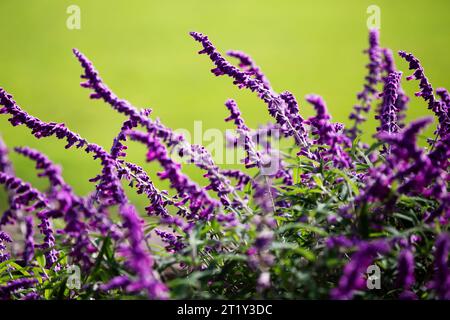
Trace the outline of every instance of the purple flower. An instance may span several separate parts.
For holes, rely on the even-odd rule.
[[[399,86],[401,78],[401,72],[393,72],[386,77],[383,92],[382,94],[383,100],[379,113],[375,118],[380,120],[380,127],[377,128],[378,132],[395,133],[399,131],[398,118],[398,110],[396,106],[398,95]]]
[[[381,80],[381,64],[382,66],[381,50],[379,46],[379,31],[376,29],[371,29],[369,35],[369,47],[366,51],[369,57],[369,64],[367,64],[368,74],[365,78],[366,82],[362,91],[358,93],[357,97],[360,103],[354,106],[354,111],[350,114],[349,119],[354,121],[354,126],[346,131],[348,135],[353,141],[362,131],[357,127],[366,120],[363,113],[367,113],[370,111],[373,98],[377,95],[377,85]]]
[[[288,91],[284,91],[286,92],[281,93],[279,97],[283,100],[285,105],[284,112],[284,116],[276,109],[270,109],[273,115],[276,119],[278,116],[278,122],[281,126],[280,128],[285,136],[289,136],[293,133],[296,140],[302,146],[300,154],[311,157],[311,154],[309,150],[311,143],[308,137],[308,131],[305,126],[306,122],[301,116],[299,112],[299,107],[297,102],[293,94]]]
[[[405,112],[406,112],[408,101],[409,103],[409,98],[406,94],[402,88],[401,83],[399,83],[397,92],[398,96],[396,100],[395,107],[397,111],[397,121],[400,128],[404,127],[403,121],[406,116]],[[384,59],[383,64],[383,70],[385,74],[384,80],[385,82],[387,78],[391,73],[398,72],[396,68],[392,51],[389,49],[383,48],[382,50]]]
[[[260,80],[252,78],[252,76],[236,67],[223,58],[221,54],[216,51],[216,49],[210,41],[207,36],[197,32],[190,32],[190,34],[194,39],[202,44],[203,50],[199,51],[199,54],[207,54],[215,65],[217,67],[210,71],[217,76],[223,75],[227,75],[234,79],[234,84],[241,88],[245,87],[257,93],[266,101],[270,101],[274,97],[271,93]]]
[[[63,124],[51,123],[46,123],[34,117],[29,115],[20,108],[13,99],[11,95],[6,92],[3,88],[0,88],[0,105],[4,106],[0,110],[0,114],[4,114],[8,113],[12,116],[9,120],[13,126],[21,125],[25,125],[32,130],[32,134],[37,138],[47,137],[55,135],[59,139],[65,139],[67,142],[66,148],[69,148],[75,144],[78,148],[82,147],[86,145],[86,141],[79,136],[79,135],[72,132]]]
[[[165,191],[159,191],[154,185],[147,173],[143,169],[143,168],[132,163],[124,162],[125,166],[119,173],[120,177],[123,177],[130,181],[130,186],[132,186],[136,189],[138,194],[145,194],[148,199],[150,203],[146,208],[146,210],[149,215],[166,216],[170,213],[166,210],[166,206],[170,204],[174,206],[182,212],[186,212],[184,208],[179,206],[176,202],[169,197]]]
[[[205,187],[205,190],[211,190],[215,191],[223,205],[228,206],[234,205],[240,208],[247,208],[245,201],[239,196],[228,178],[222,174],[220,169],[214,162],[209,152],[201,145],[191,145],[192,155],[191,162],[195,163],[196,166],[206,171],[205,175],[203,176],[209,180],[209,185]],[[230,199],[231,194],[234,199],[233,203]],[[202,215],[209,214],[213,212],[207,212]]]
[[[422,97],[428,104],[428,108],[432,110],[435,114],[439,121],[439,125],[436,131],[436,134],[441,137],[445,137],[449,132],[450,128],[450,116],[448,110],[448,106],[444,101],[440,101],[435,97],[433,88],[427,77],[425,75],[424,70],[418,59],[414,57],[411,53],[407,53],[403,51],[399,51],[399,55],[409,63],[409,69],[415,71],[412,75],[407,77],[406,79],[409,80],[415,79],[420,81],[419,86],[421,90],[418,92],[416,92],[416,96]],[[442,88],[440,91],[440,95],[444,94],[443,93]],[[444,95],[445,98],[445,92]]]
[[[34,237],[34,233],[33,226],[34,228],[33,219],[31,216],[26,216],[25,219],[26,230],[25,235],[25,244],[23,254],[23,258],[26,264],[30,264],[34,257],[35,247]]]
[[[260,171],[261,174],[273,176],[276,178],[282,178],[284,183],[287,185],[292,185],[292,179],[291,172],[287,169],[282,160],[270,146],[266,144],[266,150],[258,151],[257,146],[253,138],[257,136],[252,133],[243,120],[239,109],[235,101],[231,99],[228,99],[225,104],[230,113],[230,116],[224,120],[229,121],[233,120],[236,126],[239,137],[236,141],[235,145],[240,145],[244,148],[246,155],[244,163],[247,168],[257,167]],[[296,103],[294,98],[291,97],[294,101]]]
[[[227,214],[219,213],[221,214],[217,215],[217,221],[221,223],[225,228],[233,228],[239,225],[239,221],[234,212]]]
[[[248,74],[252,76],[263,84],[266,89],[271,90],[271,87],[269,81],[261,70],[256,64],[251,57],[242,51],[231,50],[227,52],[227,56],[233,57],[239,59],[239,67]]]
[[[84,202],[82,198],[75,195],[71,187],[63,179],[60,166],[54,164],[46,155],[39,151],[26,147],[17,147],[14,151],[32,160],[36,163],[36,169],[42,171],[37,175],[40,177],[46,177],[50,183],[50,191],[47,197],[47,199],[57,203],[58,205],[56,210],[63,216],[66,223],[65,231],[75,236],[78,236],[86,232],[86,225],[82,222],[80,213],[84,213],[86,217],[92,215],[91,211]]]
[[[254,245],[254,246],[258,251],[262,251],[269,248],[274,238],[274,235],[272,231],[270,230],[262,230],[264,231],[260,232],[256,238]]]
[[[244,188],[252,179],[249,175],[239,170],[235,170],[229,169],[227,170],[221,170],[221,174],[225,176],[226,177],[235,179],[236,181],[235,189],[238,190],[243,190]]]
[[[43,171],[39,173],[39,177],[48,177],[49,181],[52,188],[55,188],[63,186],[70,188],[65,182],[61,174],[61,168],[53,163],[48,157],[39,151],[26,147],[17,147],[13,149],[18,153],[32,160],[36,163],[36,169]]]
[[[15,222],[16,216],[15,211],[20,209],[24,209],[26,211],[33,211],[33,210],[45,207],[47,204],[45,197],[37,190],[31,187],[31,185],[22,181],[22,180],[13,176],[10,176],[4,173],[0,172],[0,184],[3,184],[7,190],[13,192],[14,196],[11,200],[9,209],[5,211],[0,221],[0,226],[6,224]]]
[[[41,298],[41,297],[38,293],[34,292],[30,292],[26,294],[20,299],[23,300],[40,300]]]
[[[363,276],[367,268],[379,254],[383,254],[389,251],[389,245],[380,239],[379,241],[367,242],[363,242],[358,246],[358,250],[351,256],[351,261],[344,267],[344,272],[339,281],[338,287],[331,291],[331,298],[342,300],[353,299],[354,291],[363,289],[365,286],[365,280]]]
[[[59,271],[60,267],[57,263],[59,256],[59,252],[55,248],[55,240],[54,233],[49,216],[49,210],[44,210],[38,213],[38,217],[41,222],[38,226],[42,235],[44,236],[43,243],[39,245],[36,245],[36,247],[43,249],[45,254],[46,262],[46,268],[54,268]]]
[[[307,95],[306,100],[311,104],[312,104],[316,111],[316,116],[308,119],[308,123],[312,126],[313,130],[312,132],[317,138],[314,144],[323,145],[328,145],[329,149],[327,150],[319,151],[319,156],[326,161],[333,161],[334,165],[343,168],[351,168],[353,165],[350,157],[343,148],[349,146],[350,142],[346,136],[340,131],[340,127],[330,122],[331,117],[327,111],[327,107],[323,99],[317,95]]]
[[[169,232],[157,229],[155,229],[155,233],[160,237],[163,242],[167,244],[166,249],[169,252],[177,252],[181,250],[185,247],[185,245],[182,241],[182,237]]]
[[[138,216],[133,206],[129,205],[124,205],[120,207],[120,213],[124,222],[124,226],[127,230],[127,236],[129,243],[128,249],[127,251],[129,258],[128,262],[131,269],[136,273],[137,279],[131,282],[127,287],[127,291],[134,292],[144,290],[150,298],[157,299],[166,299],[168,296],[168,289],[164,284],[160,282],[155,271],[153,269],[153,260],[151,256],[146,250],[145,241],[143,230],[142,221]]]
[[[242,117],[239,109],[235,101],[231,99],[226,101],[225,105],[230,112],[230,116],[225,119],[226,122],[233,120],[235,125],[236,125],[239,136],[238,140],[242,140],[242,146],[246,152],[246,157],[244,161],[246,168],[261,167],[261,155],[258,151],[255,144],[250,135],[250,129],[246,125]]]
[[[398,196],[392,193],[391,185],[395,181],[399,182],[398,194],[415,195],[427,195],[433,197],[442,204],[438,212],[432,215],[437,215],[444,210],[448,210],[448,194],[446,190],[446,172],[435,164],[441,162],[440,158],[443,152],[440,148],[432,158],[427,155],[424,150],[417,145],[417,137],[419,132],[427,125],[431,122],[431,118],[423,118],[413,122],[408,126],[397,133],[393,134],[382,132],[376,136],[390,146],[390,154],[385,160],[376,167],[370,170],[365,180],[366,185],[355,200],[355,206],[358,207],[378,201],[387,201],[383,214],[377,216],[381,219],[385,213],[391,210]]]
[[[443,141],[442,139],[437,143],[435,151],[427,155],[423,149],[418,146],[416,142],[418,133],[431,121],[428,117],[411,123],[408,127],[398,134],[393,134],[381,133],[377,136],[391,146],[391,155],[382,166],[389,172],[391,181],[397,180],[401,183],[397,191],[402,194],[423,195],[430,196],[441,202],[440,211],[448,211],[450,206],[447,190],[448,173],[446,171],[446,163],[448,166],[448,159],[441,159],[448,153],[448,149],[444,151],[449,143],[448,136]]]

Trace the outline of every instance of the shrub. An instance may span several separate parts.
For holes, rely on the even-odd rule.
[[[433,89],[419,61],[411,54],[399,52],[413,73],[407,80],[418,80],[420,90],[416,95],[424,99],[439,121],[434,136],[424,147],[417,143],[420,132],[432,121],[428,117],[405,124],[405,113],[409,100],[401,86],[402,73],[395,68],[391,50],[380,47],[378,30],[370,30],[367,75],[350,117],[351,127],[332,121],[324,100],[319,95],[307,95],[306,100],[317,113],[307,120],[301,116],[296,98],[289,92],[276,93],[260,69],[248,55],[232,50],[227,55],[238,60],[237,66],[225,60],[205,35],[193,31],[190,35],[203,47],[199,53],[208,56],[214,65],[213,75],[231,77],[235,85],[255,92],[266,104],[274,122],[253,131],[246,124],[234,99],[225,101],[231,116],[224,120],[235,123],[237,136],[229,138],[231,147],[246,150],[242,170],[224,169],[215,164],[211,155],[203,146],[193,145],[151,116],[151,110],[137,108],[114,94],[102,80],[91,62],[79,50],[73,50],[84,71],[81,86],[91,91],[90,98],[102,100],[126,118],[109,151],[87,140],[60,123],[47,123],[26,113],[4,89],[0,89],[0,113],[8,115],[12,126],[25,125],[37,139],[54,136],[67,142],[66,148],[79,148],[101,162],[102,170],[92,181],[96,188],[86,197],[78,196],[64,180],[60,168],[41,152],[26,147],[14,148],[16,152],[34,161],[39,177],[49,180],[50,188],[42,192],[16,177],[5,146],[0,145],[0,182],[8,192],[9,206],[0,219],[0,298],[9,299],[215,298],[351,299],[356,298],[450,299],[449,247],[450,196],[448,192],[450,147],[449,93],[444,89]],[[146,161],[159,163],[162,168],[157,177],[170,183],[170,191],[159,190],[142,168],[127,161],[125,142],[130,140],[140,142],[148,149]],[[379,123],[374,143],[370,145],[360,142],[361,124],[373,106]],[[199,185],[185,174],[175,155],[199,167],[210,183],[206,186]],[[126,196],[123,181],[149,199],[145,214],[140,214]],[[284,139],[291,147],[278,150],[267,139]],[[74,266],[80,268],[80,287],[69,272]],[[11,242],[22,249],[9,252]],[[372,271],[379,272],[378,278],[369,277]]]

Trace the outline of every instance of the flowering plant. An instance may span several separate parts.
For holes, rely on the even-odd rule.
[[[27,147],[17,147],[13,151],[34,161],[38,176],[49,181],[48,190],[39,190],[16,176],[5,145],[0,143],[0,182],[8,195],[8,208],[0,217],[0,299],[80,299],[145,298],[156,299],[205,298],[366,299],[450,299],[450,272],[448,264],[450,237],[448,230],[450,215],[449,172],[450,146],[450,96],[444,88],[434,90],[419,60],[410,53],[398,52],[413,72],[406,80],[418,80],[420,91],[415,95],[423,98],[437,117],[437,129],[425,147],[418,142],[419,134],[433,119],[425,118],[405,124],[405,113],[409,100],[401,85],[402,74],[394,65],[392,52],[380,46],[378,30],[370,30],[367,73],[362,91],[357,95],[358,103],[350,114],[351,126],[333,122],[324,100],[314,93],[305,98],[317,113],[311,118],[302,118],[298,101],[291,92],[276,93],[258,65],[242,51],[228,51],[228,56],[239,61],[235,66],[218,52],[206,35],[194,31],[189,34],[203,47],[199,53],[208,56],[214,65],[213,75],[230,77],[236,86],[256,92],[266,105],[273,122],[254,131],[247,126],[235,101],[230,99],[224,103],[231,115],[225,119],[236,125],[236,136],[229,137],[230,147],[243,149],[245,153],[241,170],[224,169],[218,166],[205,146],[191,145],[185,138],[151,117],[151,109],[140,109],[115,95],[103,81],[91,62],[78,49],[73,51],[83,69],[81,86],[89,90],[91,99],[99,99],[124,116],[124,121],[109,150],[88,141],[61,123],[45,122],[25,112],[4,89],[0,88],[0,113],[7,115],[12,126],[25,125],[37,139],[54,136],[67,142],[66,147],[83,150],[101,163],[102,171],[90,181],[96,186],[88,196],[77,195],[63,177],[61,168],[42,153]],[[126,141],[141,142],[147,149],[146,161],[160,164],[159,179],[169,181],[170,190],[160,190],[143,168],[127,160]],[[361,124],[374,106],[379,124],[372,146],[360,142]],[[204,187],[187,176],[176,156],[180,156],[203,171],[208,184]],[[141,214],[127,198],[126,188],[146,196],[149,203]],[[291,146],[279,150],[267,142],[267,137],[286,140]],[[78,285],[72,285],[74,274],[67,272],[72,265],[79,268]],[[374,278],[369,270],[378,271]]]

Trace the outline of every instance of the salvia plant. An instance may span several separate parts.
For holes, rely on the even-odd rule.
[[[370,30],[367,74],[349,118],[349,127],[333,122],[323,98],[315,94],[307,95],[305,108],[314,109],[315,115],[309,118],[302,117],[299,102],[290,91],[276,93],[258,65],[245,52],[229,51],[227,57],[219,53],[206,35],[194,31],[189,34],[201,47],[200,54],[212,61],[214,76],[230,77],[236,87],[253,91],[266,105],[273,122],[255,129],[248,128],[235,101],[230,99],[224,103],[230,115],[224,120],[236,126],[236,135],[228,137],[228,147],[242,149],[245,155],[241,170],[222,169],[204,146],[191,144],[151,115],[151,109],[140,109],[115,95],[103,81],[91,61],[77,49],[72,50],[83,70],[81,86],[90,92],[90,98],[101,100],[123,116],[124,123],[108,149],[87,140],[61,123],[45,122],[27,113],[6,90],[0,88],[0,113],[8,117],[12,126],[26,126],[35,138],[55,137],[66,142],[66,147],[84,151],[101,164],[101,172],[90,180],[95,188],[86,196],[77,195],[63,177],[61,168],[39,150],[19,146],[13,151],[34,162],[38,176],[50,182],[47,190],[39,190],[16,176],[4,143],[0,143],[0,183],[4,188],[9,204],[0,217],[0,299],[183,299],[255,299],[450,299],[450,273],[448,261],[450,246],[449,222],[450,216],[449,172],[450,144],[450,96],[445,88],[433,88],[420,62],[413,54],[400,51],[399,55],[409,66],[412,73],[405,80],[416,80],[420,90],[415,94],[424,100],[437,119],[434,137],[420,142],[422,131],[434,121],[426,117],[406,124],[405,112],[410,101],[402,87],[403,74],[395,65],[392,51],[380,46],[378,30]],[[169,190],[161,190],[142,167],[127,161],[127,141],[141,142],[147,149],[146,161],[156,163],[162,168],[157,177],[168,182]],[[361,142],[361,127],[371,110],[375,110],[378,127],[371,144]],[[182,172],[186,162],[199,168],[208,182],[205,187]],[[144,212],[139,212],[127,197],[127,187],[148,199]],[[285,140],[288,147],[275,147],[269,140]]]

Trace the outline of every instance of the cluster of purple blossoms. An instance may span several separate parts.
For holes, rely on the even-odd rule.
[[[10,204],[10,209],[5,212],[2,219],[2,223],[9,223],[14,221],[16,217],[14,211],[21,208],[27,211],[31,211],[46,207],[48,208],[40,211],[37,216],[41,221],[39,227],[44,237],[44,243],[35,246],[45,251],[47,266],[52,266],[58,259],[58,253],[54,248],[55,241],[54,232],[51,226],[50,219],[60,217],[61,211],[51,209],[48,205],[49,199],[29,185],[24,183],[18,178],[12,177],[0,172],[0,184],[5,185],[7,189],[14,192],[14,196]],[[10,122],[14,125],[24,124],[31,129],[33,134],[38,138],[55,135],[58,139],[66,139],[68,143],[66,149],[74,145],[80,148],[83,147],[87,153],[94,153],[94,158],[101,159],[103,167],[113,165],[122,170],[127,170],[125,166],[114,159],[111,155],[98,145],[92,144],[71,131],[62,124],[46,123],[36,118],[29,115],[20,108],[15,102],[10,95],[2,89],[0,91],[0,103],[3,107],[0,113],[8,113],[12,115]],[[92,224],[101,231],[106,234],[111,234],[114,230],[114,225],[107,217],[99,218],[104,212],[102,203],[98,208],[99,212],[88,218],[92,218]],[[89,240],[84,232],[82,236],[77,236],[74,249],[85,250],[82,258],[86,259],[88,254],[93,252],[89,248]],[[43,169],[48,169],[44,163],[45,159],[27,149],[24,153],[39,161],[38,168]],[[114,190],[113,198],[121,203],[125,203],[128,201],[124,195],[120,193],[121,187]],[[113,182],[113,186],[118,186],[116,178],[113,174],[116,170],[110,170],[111,176],[107,177],[102,181]],[[54,174],[58,172],[53,169],[46,170],[46,176],[59,183],[59,179],[55,179]],[[68,224],[70,227],[70,216],[69,212],[62,212]],[[160,290],[151,290],[147,293],[152,294]],[[136,273],[143,270],[135,269]],[[105,168],[102,175],[105,176],[105,170],[108,172]],[[106,186],[110,187],[112,185],[107,183]],[[107,192],[108,198],[111,194]],[[56,264],[55,268],[60,268]]]

